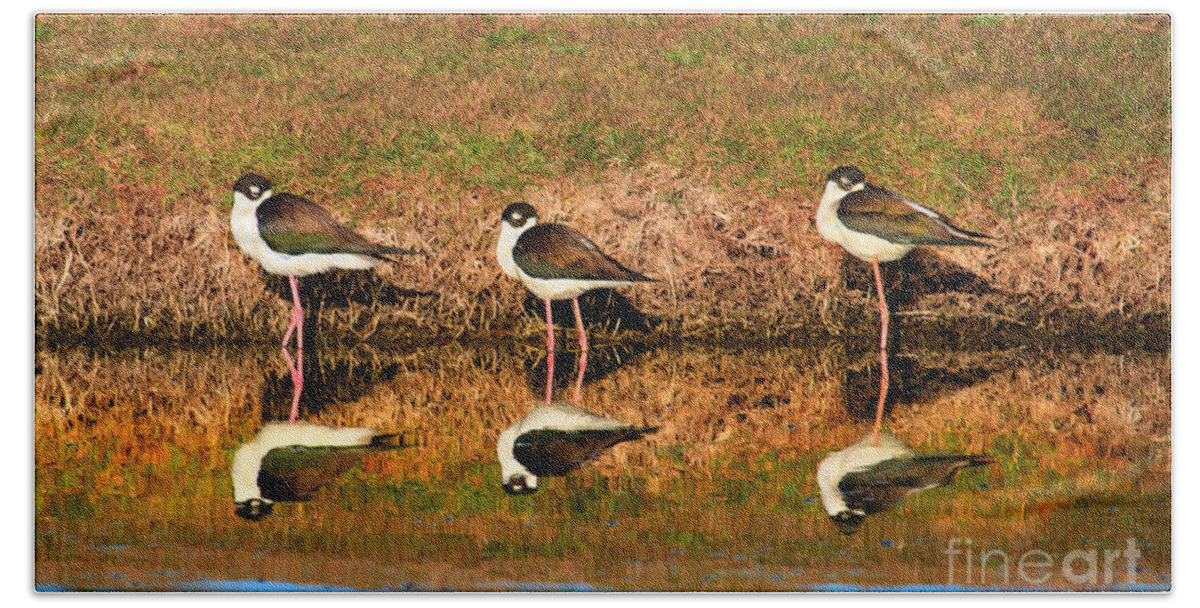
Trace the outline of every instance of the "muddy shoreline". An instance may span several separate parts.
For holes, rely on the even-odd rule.
[[[1040,318],[1036,324],[992,317],[944,316],[932,313],[892,319],[889,340],[906,348],[963,351],[1003,350],[1020,347],[1118,353],[1137,350],[1160,353],[1171,350],[1170,318],[1166,313],[1130,319],[1113,312],[1103,316],[1087,310],[1059,310]],[[873,347],[877,339],[877,327],[865,322],[837,329],[801,322],[771,326],[743,325],[685,330],[677,324],[656,320],[656,328],[646,331],[597,331],[589,335],[595,344],[665,345],[732,348],[746,350],[815,347],[834,340],[858,345],[865,350]],[[506,333],[523,342],[538,343],[545,331],[530,319],[520,328],[496,332],[444,327],[410,327],[380,328],[364,339],[354,334],[342,334],[328,329],[310,340],[319,340],[326,346],[367,346],[380,351],[392,351],[457,342],[466,346],[496,344],[497,333]],[[213,339],[200,334],[190,338],[113,329],[96,333],[39,332],[35,341],[37,349],[83,348],[107,352],[153,347],[157,348],[202,349],[224,346],[254,347],[273,346],[276,341],[272,335],[256,339]],[[571,351],[574,347],[567,343],[559,348]],[[568,324],[559,331],[574,331]]]

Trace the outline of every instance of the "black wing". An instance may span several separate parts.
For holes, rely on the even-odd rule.
[[[943,485],[950,483],[960,468],[989,464],[994,461],[985,456],[935,455],[885,460],[865,470],[849,473],[839,481],[838,488],[849,508],[868,514],[881,512],[896,507],[909,493]]]
[[[384,255],[411,253],[415,252],[376,244],[338,222],[331,214],[322,207],[302,197],[282,192],[271,197],[257,208],[256,213],[261,238],[275,251],[293,255],[312,253],[330,254],[345,253],[365,255],[385,259]]]
[[[959,229],[937,212],[916,204],[901,196],[881,188],[869,186],[864,189],[847,194],[840,202],[838,208],[838,218],[848,228],[857,232],[874,235],[892,243],[918,245],[957,245],[990,247],[992,244],[976,239],[991,239],[986,235]]]
[[[535,430],[524,433],[516,439],[513,450],[514,458],[536,476],[563,476],[603,453],[607,449],[619,443],[638,439],[645,435],[656,431],[657,427],[639,429],[630,427],[621,429],[565,431],[557,430]]]
[[[259,488],[264,498],[278,502],[301,502],[310,500],[321,487],[343,475],[356,465],[366,454],[405,446],[403,436],[398,434],[376,435],[369,445],[352,447],[316,447],[296,445],[272,449],[263,459],[257,479]]]
[[[648,277],[625,267],[601,251],[596,244],[575,229],[559,224],[537,224],[520,235],[513,250],[514,261],[527,274],[537,278],[618,281],[654,281]]]

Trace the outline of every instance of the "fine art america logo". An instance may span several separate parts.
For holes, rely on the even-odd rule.
[[[1142,556],[1135,538],[1128,538],[1123,549],[1111,548],[1074,549],[1058,557],[1041,549],[1032,549],[1014,556],[1003,550],[974,548],[971,538],[950,538],[944,551],[947,556],[948,568],[947,585],[1039,586],[1062,583],[1097,586],[1119,583],[1137,584],[1138,561]]]

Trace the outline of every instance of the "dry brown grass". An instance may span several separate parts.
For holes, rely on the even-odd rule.
[[[492,259],[498,212],[510,201],[527,198],[547,217],[578,225],[617,258],[664,281],[629,292],[638,306],[688,335],[748,327],[787,333],[871,333],[870,303],[844,293],[838,265],[841,253],[818,239],[811,220],[822,177],[837,164],[858,163],[873,180],[954,214],[963,225],[1001,237],[997,250],[939,252],[999,289],[968,311],[934,294],[918,306],[953,316],[1016,319],[1030,328],[1056,318],[1086,325],[1120,323],[1165,334],[1170,308],[1170,129],[1169,22],[1155,16],[985,17],[964,16],[820,17],[616,16],[594,17],[302,17],[40,16],[37,25],[35,264],[38,337],[53,340],[263,341],[283,328],[278,286],[233,246],[226,229],[230,183],[248,169],[267,174],[284,189],[313,197],[376,239],[432,252],[381,271],[382,282],[369,280],[352,306],[330,306],[321,320],[335,339],[391,341],[513,329],[519,288],[502,278]],[[860,95],[864,90],[888,90],[888,99]]]
[[[710,333],[722,326],[808,335],[874,331],[869,299],[846,292],[842,272],[864,273],[866,266],[821,240],[811,225],[816,195],[795,201],[737,200],[698,187],[661,166],[634,174],[613,169],[598,183],[559,182],[526,197],[549,220],[568,222],[587,233],[612,255],[662,282],[627,290],[636,307],[685,334]],[[224,213],[210,207],[164,217],[153,213],[154,194],[134,191],[123,197],[117,211],[53,214],[37,209],[35,264],[39,337],[82,335],[93,340],[146,337],[181,342],[276,339],[286,321],[284,279],[266,275],[231,242]],[[1132,217],[1120,211],[1129,190],[1108,201],[1088,205],[1076,199],[1037,214],[999,222],[971,213],[960,215],[963,224],[995,234],[1001,244],[994,250],[938,250],[934,256],[973,272],[995,290],[968,303],[933,291],[909,306],[943,315],[932,327],[954,325],[944,318],[1015,319],[1034,327],[1065,308],[1084,312],[1093,320],[1108,313],[1135,327],[1170,313],[1170,243],[1169,216]],[[365,231],[379,240],[428,249],[430,258],[409,258],[377,272],[381,278],[360,289],[369,297],[390,287],[424,293],[381,302],[335,307],[322,321],[344,341],[372,335],[381,343],[405,332],[488,335],[493,329],[513,327],[523,290],[501,274],[494,262],[495,218],[421,207],[402,222],[391,219]],[[466,228],[449,243],[421,237],[447,221]],[[1058,327],[1060,334],[1090,334],[1094,327]],[[1166,329],[1161,320],[1147,323],[1155,332]],[[1121,327],[1110,322],[1100,333]]]

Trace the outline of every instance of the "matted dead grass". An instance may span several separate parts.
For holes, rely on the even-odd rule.
[[[623,291],[638,309],[684,334],[736,333],[737,329],[819,337],[846,332],[870,334],[876,321],[865,280],[870,268],[820,239],[813,225],[816,193],[794,200],[738,199],[698,187],[668,167],[651,167],[639,172],[611,170],[598,182],[556,181],[525,196],[547,220],[567,222],[585,232],[613,256],[661,281]],[[231,241],[225,213],[212,204],[161,214],[153,190],[127,189],[113,211],[36,209],[35,264],[38,336],[45,338],[80,336],[97,343],[114,338],[192,342],[276,340],[286,323],[285,279],[267,275]],[[1110,200],[1087,202],[1050,190],[1046,198],[1062,201],[1052,208],[1004,219],[980,212],[959,214],[959,223],[997,236],[996,249],[940,249],[924,254],[912,269],[929,287],[910,302],[899,300],[897,324],[921,324],[924,314],[938,314],[933,327],[964,318],[1075,335],[1119,330],[1122,323],[1162,332],[1170,312],[1170,226],[1167,214],[1132,216],[1126,212],[1147,189],[1166,197],[1165,177],[1150,167],[1144,180],[1115,189]],[[495,201],[492,214],[449,213],[448,206],[413,208],[405,219],[385,219],[360,229],[378,241],[430,251],[378,269],[375,276],[347,280],[345,301],[329,300],[318,332],[333,332],[339,340],[397,341],[407,331],[417,340],[438,334],[486,336],[496,329],[516,327],[524,291],[501,273],[494,259],[497,217],[506,201]],[[940,275],[939,266],[956,266],[986,284],[991,291],[964,299]],[[1102,327],[1044,327],[1046,320],[1063,311],[1078,311],[1077,324],[1115,315]],[[461,228],[451,238],[439,237],[437,227],[448,222]],[[370,187],[386,194],[388,186],[376,180]]]

